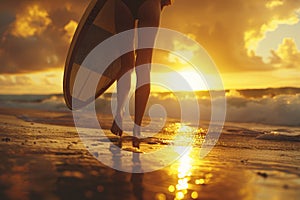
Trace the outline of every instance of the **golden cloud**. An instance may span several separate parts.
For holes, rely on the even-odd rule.
[[[268,1],[265,6],[266,6],[266,8],[272,9],[279,6],[283,5],[283,1],[281,0],[270,0],[272,1]]]
[[[298,51],[295,46],[300,43],[292,42],[292,38],[283,41],[281,45],[276,50],[272,44],[272,49],[264,49],[267,53],[271,50],[272,56],[269,62],[263,61],[261,56],[256,53],[257,45],[266,37],[266,33],[277,29],[282,24],[299,25],[300,2],[295,0],[288,1],[272,0],[255,0],[251,1],[223,0],[178,0],[171,6],[164,9],[161,19],[162,27],[172,29],[188,35],[195,39],[206,49],[221,71],[222,75],[226,73],[237,74],[235,83],[249,76],[249,72],[255,74],[248,83],[263,84],[263,78],[255,79],[261,72],[265,77],[268,70],[277,73],[279,68],[298,66],[295,60],[299,60]],[[33,73],[63,68],[70,42],[78,22],[90,0],[57,0],[47,1],[33,0],[27,1],[1,0],[0,16],[0,73],[7,74]],[[160,54],[156,52],[153,60],[179,70],[183,66],[179,60],[170,60],[169,54],[165,52]],[[201,59],[201,55],[196,55],[192,47],[181,47],[182,44],[175,44],[174,48],[181,54],[188,58],[192,57]],[[153,69],[153,71],[162,73],[162,69]],[[189,49],[185,52],[179,52],[183,49]],[[0,83],[6,82],[2,77]],[[13,83],[7,79],[7,83]]]
[[[273,70],[274,66],[263,61],[263,56],[257,55],[256,50],[261,41],[266,37],[266,33],[277,29],[282,24],[286,24],[293,25],[299,22],[299,17],[300,1],[287,1],[271,0],[265,1],[255,0],[251,1],[221,0],[189,0],[189,4],[184,1],[176,1],[174,5],[165,10],[162,17],[162,26],[176,30],[185,33],[191,33],[196,36],[196,40],[206,49],[223,73],[251,71],[260,71]],[[264,49],[270,53],[271,49]]]
[[[66,31],[66,35],[65,35],[68,42],[70,43],[72,39],[78,25],[78,23],[76,21],[72,20],[70,20],[69,23],[64,26],[64,30]]]
[[[56,69],[63,69],[64,63],[66,59],[66,55],[70,44],[70,41],[78,21],[82,15],[85,8],[88,3],[88,0],[65,0],[41,1],[37,0],[25,1],[19,1],[3,0],[4,7],[7,14],[1,15],[5,18],[0,20],[0,27],[2,22],[5,26],[4,31],[0,32],[0,73],[9,74],[14,74],[38,72]],[[1,7],[0,12],[2,11],[3,7]]]
[[[24,12],[20,13],[16,15],[16,21],[15,21],[11,30],[12,35],[19,37],[23,37],[25,38],[31,36],[38,34],[37,35],[41,34],[47,27],[51,22],[51,20],[46,10],[41,8],[37,5],[33,5],[27,7]]]
[[[7,86],[24,85],[28,86],[33,84],[33,80],[29,76],[25,75],[14,75],[6,76],[0,75],[0,83],[3,87]]]
[[[280,24],[284,24],[291,25],[297,24],[299,21],[297,13],[291,13],[289,16],[281,17],[275,15],[270,21],[266,22],[261,25],[259,29],[254,28],[249,30],[246,30],[244,34],[245,47],[247,50],[248,56],[253,56],[253,52],[255,52],[258,46],[259,42],[260,42],[264,39],[267,32],[276,30]]]
[[[13,93],[17,94],[18,93],[36,93],[38,94],[51,92],[49,93],[58,93],[62,92],[62,84],[63,74],[61,70],[52,70],[54,71],[43,72],[39,72],[23,74],[1,75],[0,76],[1,93],[6,93],[8,94]]]
[[[300,52],[295,43],[295,42],[293,38],[284,38],[282,42],[276,51],[272,51],[271,63],[275,66],[279,68],[300,68]]]

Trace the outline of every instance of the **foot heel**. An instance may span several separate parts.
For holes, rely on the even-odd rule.
[[[123,133],[123,130],[117,125],[116,121],[114,121],[110,130],[111,130],[111,132],[117,136],[120,136],[121,137]]]
[[[140,142],[139,138],[135,137],[133,137],[132,144],[132,146],[138,148],[139,150],[140,146]]]
[[[140,133],[140,127],[134,127],[133,131],[133,135],[132,146],[138,148],[139,150],[140,146],[140,140],[139,138],[141,134]]]

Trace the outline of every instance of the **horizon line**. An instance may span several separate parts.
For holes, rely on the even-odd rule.
[[[259,90],[278,89],[289,89],[300,90],[300,87],[288,86],[284,86],[286,87],[273,87],[255,88],[239,88],[241,89],[235,88],[235,89],[233,88],[221,90],[220,89],[204,90],[186,91],[182,90],[174,91],[150,91],[153,93],[173,93],[171,92],[178,93],[184,93],[182,92],[190,93],[195,92],[193,93],[201,92],[218,91],[216,92],[223,91],[227,92],[232,91],[244,91]],[[55,93],[0,93],[0,95],[63,95],[63,92],[58,93],[54,92]],[[101,95],[108,94],[113,94],[117,92],[106,91],[108,92],[105,92]]]

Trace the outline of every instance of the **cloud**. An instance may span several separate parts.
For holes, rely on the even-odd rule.
[[[299,1],[262,1],[256,0],[252,1],[220,0],[204,0],[200,1],[196,0],[187,1],[175,1],[174,5],[165,10],[162,20],[162,26],[174,29],[186,33],[190,33],[196,36],[197,41],[208,51],[222,72],[261,71],[277,69],[270,63],[265,63],[262,58],[256,54],[256,48],[258,43],[263,40],[267,32],[275,30],[279,24],[293,24],[298,23],[300,3]]]
[[[282,6],[284,4],[282,0],[270,0],[272,1],[268,1],[266,4],[266,7],[270,9],[277,8],[275,7]]]
[[[8,74],[29,73],[39,71],[43,71],[51,69],[63,68],[68,48],[76,26],[89,1],[87,0],[82,1],[78,0],[70,1],[72,0],[36,1],[38,0],[27,1],[5,0],[1,2],[4,5],[0,10],[1,11],[5,10],[4,14],[1,14],[0,29],[0,73]]]
[[[9,87],[18,85],[22,85],[26,86],[34,84],[33,83],[33,81],[29,76],[23,75],[14,76],[16,75],[8,76],[6,76],[0,75],[0,85],[3,87]]]
[[[1,87],[10,86],[12,86],[14,83],[14,81],[11,76],[0,76],[0,83]]]
[[[288,68],[295,68],[300,65],[295,61],[299,60],[299,51],[295,51],[295,44],[289,39],[284,40],[278,49],[270,49],[272,55],[269,62],[265,61],[262,57],[256,54],[256,46],[266,37],[266,33],[277,29],[280,24],[291,24],[299,23],[300,1],[268,0],[264,1],[258,0],[249,1],[223,0],[177,0],[173,5],[165,8],[161,17],[162,26],[190,35],[200,43],[209,53],[222,74],[239,74],[235,79],[234,87],[245,79],[249,79],[249,73],[256,73]],[[1,0],[0,17],[0,73],[9,74],[30,73],[55,69],[63,69],[67,53],[74,30],[90,0],[54,0],[50,1],[30,0]],[[158,62],[170,66],[174,69],[183,69],[184,63],[180,66],[180,61],[165,52],[153,59]],[[180,45],[176,44],[178,51],[187,57],[196,56],[193,49],[188,47],[186,52]],[[152,71],[161,72],[159,68]]]
[[[73,36],[76,30],[78,23],[75,21],[74,20],[70,20],[70,22],[64,26],[64,30],[66,31],[66,35],[65,35],[67,40],[70,42],[71,42]]]
[[[63,74],[58,69],[57,71],[45,72],[38,72],[22,74],[10,74],[0,75],[0,77],[1,93],[6,94],[33,94],[56,93],[61,93],[62,91],[62,82]]]
[[[15,16],[11,14],[12,13],[5,11],[1,11],[0,9],[0,35],[2,35],[7,29],[10,23],[11,23],[15,20]]]
[[[275,66],[279,68],[299,68],[300,70],[300,52],[296,45],[294,40],[291,38],[285,38],[279,46],[277,50],[276,51],[272,51],[271,61],[270,62]]]
[[[252,54],[251,52],[256,50],[260,41],[265,38],[265,34],[269,31],[273,31],[277,29],[280,24],[284,24],[293,25],[298,23],[299,21],[298,17],[296,12],[285,13],[285,15],[284,16],[278,15],[278,12],[277,12],[273,14],[271,18],[265,21],[259,28],[257,27],[247,30],[244,34],[245,46],[249,55],[251,56]],[[282,1],[271,1],[266,4],[267,9],[268,8],[269,8],[267,11],[275,7],[280,5],[284,5]]]
[[[42,9],[37,5],[34,5],[27,7],[27,9],[21,13],[16,14],[16,20],[13,25],[11,31],[10,29],[11,34],[17,37],[21,37],[26,38],[30,36],[39,35],[46,30],[47,26],[51,23],[51,20],[46,10]]]
[[[33,81],[30,77],[26,76],[16,76],[15,81],[17,86],[18,85],[31,85]]]

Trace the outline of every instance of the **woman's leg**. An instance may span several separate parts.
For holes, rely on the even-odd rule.
[[[121,70],[119,75],[119,79],[117,81],[117,106],[115,118],[114,122],[111,128],[111,132],[117,135],[122,135],[122,119],[124,111],[124,104],[127,102],[131,84],[131,73],[126,73],[132,70],[135,64],[134,51],[128,53],[121,56]],[[116,27],[118,33],[124,31],[134,28],[135,21],[130,11],[126,5],[121,1],[116,1],[116,9],[115,13]],[[128,44],[133,50],[134,40],[134,35],[128,35],[128,40],[123,42],[128,42]]]
[[[135,93],[135,120],[134,118],[135,123],[134,132],[135,136],[138,136],[143,117],[148,100],[150,91],[150,74],[152,57],[153,49],[139,49],[135,52],[137,53],[136,61],[136,65],[135,69],[137,77],[137,87]],[[160,15],[161,9],[160,0],[146,0],[141,6],[138,13],[138,27],[159,27]],[[138,44],[143,44],[141,43],[146,42],[154,45],[155,39],[154,35],[151,39],[148,34],[144,35],[138,32]],[[144,67],[138,67],[142,65]]]

